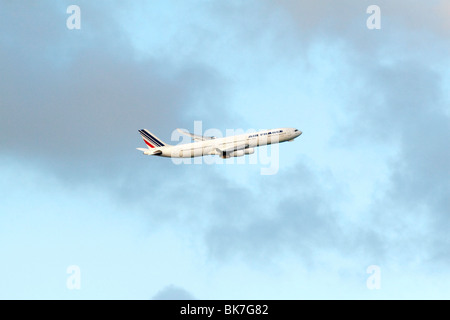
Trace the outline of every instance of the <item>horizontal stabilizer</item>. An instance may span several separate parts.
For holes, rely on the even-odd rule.
[[[162,153],[162,151],[160,150],[152,150],[148,148],[135,148],[140,151],[141,151],[146,155],[161,155]]]

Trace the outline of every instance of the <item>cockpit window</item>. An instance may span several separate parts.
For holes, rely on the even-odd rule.
[[[295,129],[294,132],[298,132],[298,129]]]

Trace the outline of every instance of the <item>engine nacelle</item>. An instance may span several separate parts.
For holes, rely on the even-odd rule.
[[[231,157],[240,157],[245,155],[245,151],[243,150],[239,150],[232,152],[228,155]]]
[[[233,157],[240,157],[245,155],[252,154],[255,152],[254,148],[246,148],[248,149],[234,151],[227,154],[223,154],[221,157],[224,159],[230,158]]]
[[[246,148],[248,149],[244,149],[244,153],[247,154],[253,154],[255,152],[254,148]]]

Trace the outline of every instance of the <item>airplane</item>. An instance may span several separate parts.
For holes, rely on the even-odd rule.
[[[166,144],[147,129],[138,130],[148,148],[136,148],[141,151],[146,155],[151,155],[175,158],[187,158],[198,157],[208,155],[218,155],[224,159],[234,157],[238,157],[255,153],[254,148],[256,147],[289,141],[292,141],[303,133],[296,128],[279,128],[277,129],[265,130],[257,132],[218,138],[211,136],[205,136],[197,135],[178,129],[179,132],[192,138],[195,142],[185,144],[173,145]]]

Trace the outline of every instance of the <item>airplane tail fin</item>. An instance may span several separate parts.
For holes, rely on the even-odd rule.
[[[140,129],[139,132],[147,146],[152,149],[155,148],[161,148],[169,145],[166,144],[149,131],[146,129]]]

